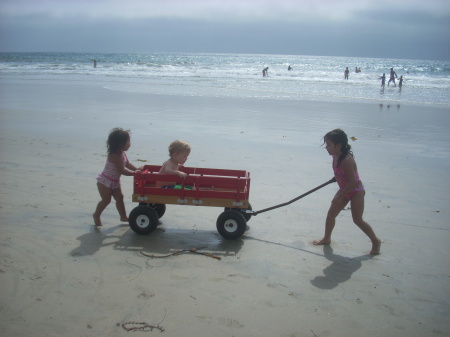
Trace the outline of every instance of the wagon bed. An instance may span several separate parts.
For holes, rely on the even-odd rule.
[[[247,223],[252,216],[288,205],[336,181],[334,177],[328,181],[287,202],[276,205],[254,212],[249,201],[250,185],[250,173],[246,171],[221,169],[182,167],[182,171],[188,174],[184,180],[175,175],[163,175],[158,173],[162,166],[146,165],[142,171],[134,173],[134,186],[132,200],[140,204],[131,211],[129,218],[130,227],[138,234],[150,234],[157,226],[160,218],[165,214],[166,204],[201,206],[209,206],[224,207],[224,211],[219,216],[216,223],[217,230],[225,239],[236,239],[242,236],[247,228]],[[166,187],[166,185],[178,185],[178,189]]]
[[[155,165],[145,165],[141,171],[134,174],[134,181],[132,201],[140,204],[130,214],[130,226],[137,234],[148,234],[156,228],[158,220],[165,212],[165,204],[200,206],[225,207],[224,211],[219,217],[216,224],[220,234],[226,238],[233,239],[241,236],[245,231],[247,222],[251,216],[246,214],[245,210],[252,210],[249,202],[250,184],[250,173],[243,170],[234,170],[205,168],[183,167],[182,171],[188,174],[184,180],[176,175],[163,175],[158,173],[162,166]],[[165,188],[166,184],[170,186],[177,185],[178,188]]]
[[[250,175],[248,171],[202,168],[183,167],[182,171],[188,174],[185,180],[174,175],[167,175],[157,174],[162,166],[150,165],[146,165],[141,172],[134,173],[134,186],[132,202],[147,203],[174,204],[198,206],[209,206],[239,208],[247,208],[250,189]],[[173,185],[173,182],[181,188],[176,189],[172,188],[162,188],[157,185]]]

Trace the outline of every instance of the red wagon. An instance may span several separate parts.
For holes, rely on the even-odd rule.
[[[239,170],[183,167],[182,171],[188,174],[186,178],[182,179],[174,175],[163,175],[158,173],[162,166],[150,165],[145,165],[142,171],[134,173],[134,187],[132,201],[140,204],[131,211],[129,218],[129,223],[132,230],[139,234],[149,234],[157,227],[159,218],[163,216],[166,210],[166,204],[200,206],[224,207],[224,211],[219,216],[216,223],[217,230],[225,239],[235,239],[242,236],[252,215],[251,206],[249,202],[250,182],[250,172]],[[175,188],[165,188],[160,186],[169,185],[173,186],[175,182]]]

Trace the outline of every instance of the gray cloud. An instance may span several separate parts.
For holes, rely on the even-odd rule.
[[[0,51],[7,51],[148,52],[167,51],[190,52],[217,52],[322,55],[400,58],[449,59],[450,51],[450,22],[447,7],[440,11],[433,10],[439,1],[431,0],[428,12],[419,11],[422,7],[409,6],[401,9],[395,2],[385,10],[381,8],[379,2],[374,8],[373,1],[362,0],[344,16],[337,15],[348,8],[349,1],[338,2],[323,1],[321,7],[307,7],[304,13],[312,13],[309,20],[296,20],[299,15],[298,2],[285,0],[278,3],[280,8],[265,20],[260,19],[274,5],[274,1],[256,2],[245,2],[246,6],[239,7],[235,1],[228,1],[228,7],[218,7],[222,2],[211,1],[209,7],[202,1],[183,1],[185,7],[175,9],[173,15],[164,14],[136,16],[134,6],[132,11],[124,11],[121,16],[117,14],[122,7],[115,1],[107,3],[119,6],[108,8],[108,15],[101,16],[97,14],[99,3],[105,5],[103,1],[91,3],[73,2],[67,8],[59,5],[51,10],[40,7],[33,1],[35,9],[31,8],[26,12],[0,11]],[[196,8],[202,9],[203,13],[216,13],[214,17],[198,18],[189,14]],[[240,18],[253,9],[256,13],[251,20]],[[236,8],[240,11],[229,20],[225,20],[231,10]],[[286,20],[277,19],[290,8],[292,12]],[[167,7],[154,8],[162,14]],[[223,14],[216,14],[220,8],[224,9]],[[189,12],[182,18],[182,9]],[[93,13],[86,15],[87,9],[91,9]],[[255,3],[261,4],[260,11]],[[326,13],[330,11],[340,8],[332,13]],[[24,0],[15,0],[23,4]]]

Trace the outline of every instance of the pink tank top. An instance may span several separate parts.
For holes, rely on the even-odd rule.
[[[342,165],[338,166],[340,167],[335,167],[335,162],[337,161],[337,157],[333,156],[332,166],[336,180],[340,188],[341,189],[345,188],[348,184],[349,183],[347,178],[344,172]],[[355,170],[355,180],[360,183],[355,187],[354,191],[364,190],[364,186],[363,186],[361,181],[357,170]]]
[[[103,172],[102,172],[97,176],[97,180],[102,184],[112,189],[114,189],[120,187],[120,178],[121,174],[117,169],[116,165],[107,159]],[[128,160],[126,156],[125,152],[123,152],[122,160],[125,166]]]

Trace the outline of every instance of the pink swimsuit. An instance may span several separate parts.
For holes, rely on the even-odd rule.
[[[98,182],[102,184],[111,189],[116,189],[120,187],[120,178],[121,174],[117,169],[114,163],[113,163],[108,160],[107,160],[103,171],[96,178]],[[125,152],[123,152],[122,160],[125,166],[128,160],[125,154]]]
[[[333,156],[333,161],[332,165],[335,177],[338,184],[340,188],[340,190],[344,189],[348,184],[348,181],[341,164],[339,167],[335,167],[335,160],[337,159],[336,156]],[[346,199],[351,200],[351,199],[356,192],[360,191],[364,191],[364,187],[359,177],[359,173],[355,170],[355,180],[360,183],[358,183],[357,187],[348,193],[345,197]]]

